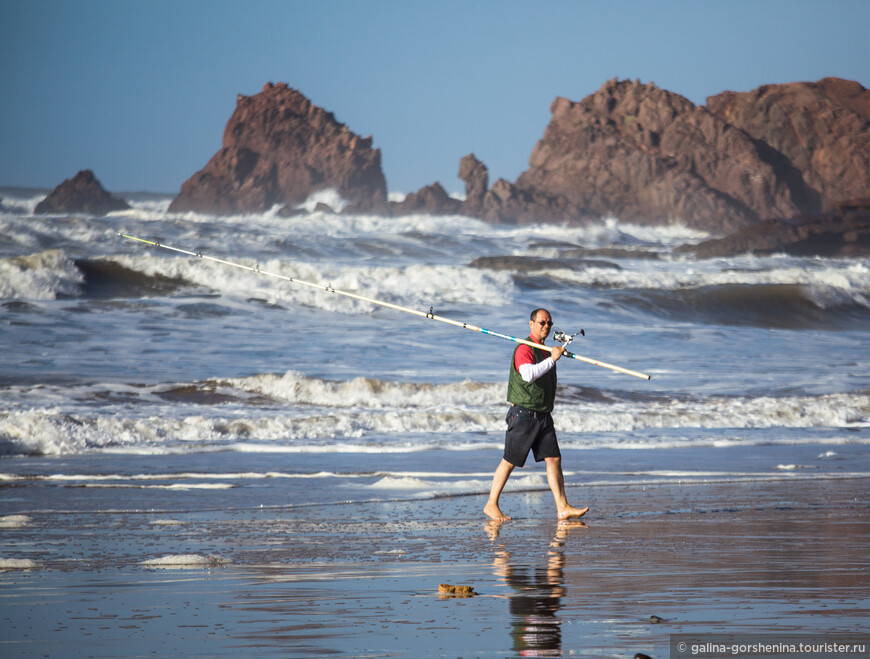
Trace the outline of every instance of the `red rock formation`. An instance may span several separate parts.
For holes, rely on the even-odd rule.
[[[402,202],[390,202],[389,206],[392,214],[398,216],[420,213],[435,215],[442,215],[459,213],[462,203],[458,200],[450,197],[441,185],[437,182],[431,185],[423,187],[415,193],[409,193]]]
[[[459,178],[465,182],[466,198],[462,209],[464,213],[474,216],[478,215],[483,209],[484,199],[488,186],[488,168],[471,153],[460,159]]]
[[[764,86],[750,92],[725,92],[708,98],[707,107],[721,119],[744,130],[757,140],[762,141],[783,155],[812,192],[803,209],[808,212],[833,208],[837,202],[847,199],[870,197],[870,92],[857,82],[834,78],[826,78],[814,83],[794,83]]]
[[[770,85],[745,93],[726,92],[708,99],[709,107],[698,107],[679,95],[658,88],[653,84],[612,80],[578,103],[558,97],[551,106],[552,118],[530,158],[530,167],[514,184],[502,179],[486,190],[486,167],[470,154],[460,161],[460,178],[466,181],[467,198],[461,212],[493,221],[524,222],[582,222],[610,215],[638,223],[681,223],[718,233],[727,233],[768,219],[820,214],[847,198],[870,198],[870,92],[855,82],[829,78],[817,82]],[[824,232],[836,231],[834,223],[826,222]]]
[[[683,97],[644,83],[613,80],[606,83],[600,90],[577,103],[558,97],[551,106],[552,119],[530,157],[530,168],[520,176],[515,187],[537,202],[512,219],[523,221],[556,219],[570,221],[613,215],[625,221],[659,224],[680,222],[693,227],[722,231],[757,222],[762,217],[793,214],[798,211],[790,187],[779,177],[767,153],[746,134]]]
[[[35,214],[84,213],[92,215],[104,215],[113,211],[130,209],[129,204],[125,201],[113,196],[104,189],[91,170],[81,170],[71,179],[66,179],[59,185],[42,201],[35,208]]]
[[[277,204],[296,205],[318,190],[333,188],[357,210],[383,210],[386,206],[386,183],[382,172],[380,150],[371,148],[372,138],[358,136],[336,121],[332,114],[314,105],[299,92],[282,83],[267,83],[259,94],[252,96],[238,95],[236,108],[225,128],[222,147],[202,169],[185,182],[169,210],[174,212],[193,211],[221,214],[264,211]]]

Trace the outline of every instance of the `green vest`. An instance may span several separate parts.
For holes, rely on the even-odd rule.
[[[554,406],[557,381],[555,364],[552,369],[536,380],[530,383],[525,382],[516,368],[515,361],[517,346],[511,360],[508,383],[507,400],[511,403],[538,412],[551,412]],[[531,347],[536,364],[550,356],[550,352],[537,348]]]

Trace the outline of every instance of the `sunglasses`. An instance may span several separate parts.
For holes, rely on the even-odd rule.
[[[533,321],[535,322],[539,325],[543,327],[544,326],[552,326],[553,322],[551,320],[547,321]]]

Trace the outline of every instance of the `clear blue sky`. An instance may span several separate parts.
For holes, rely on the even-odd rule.
[[[81,169],[90,168],[111,192],[146,190],[173,193],[219,149],[224,127],[234,108],[237,93],[256,94],[267,81],[287,82],[360,135],[373,135],[390,191],[408,192],[438,180],[451,192],[464,189],[457,176],[459,158],[472,151],[489,167],[491,182],[500,177],[513,181],[527,168],[528,156],[550,120],[549,106],[556,95],[579,101],[613,77],[652,81],[699,104],[724,89],[747,91],[764,84],[817,80],[828,75],[852,79],[870,88],[870,0],[591,1],[427,0],[140,0],[0,0],[0,184],[51,188]]]

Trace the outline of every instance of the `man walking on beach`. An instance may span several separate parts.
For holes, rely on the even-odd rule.
[[[512,518],[501,512],[498,504],[501,493],[514,468],[524,466],[529,451],[534,451],[535,461],[545,461],[548,481],[554,496],[559,520],[580,517],[587,512],[589,507],[576,509],[567,502],[559,448],[551,416],[556,392],[556,363],[566,350],[563,346],[556,346],[549,351],[521,344],[514,351],[509,374],[507,399],[511,406],[506,417],[507,427],[504,455],[494,474],[490,495],[483,512],[494,521],[502,522]],[[550,313],[544,309],[537,309],[531,312],[529,341],[543,345],[553,325]]]

